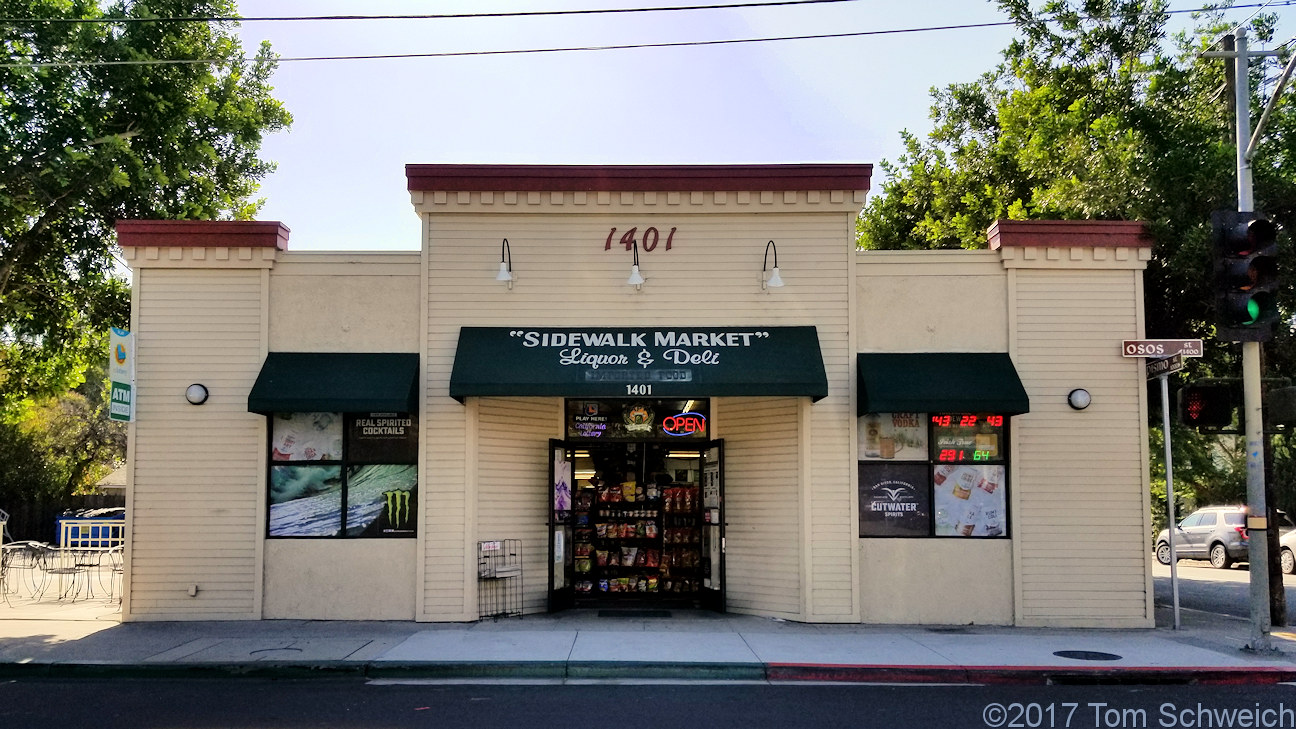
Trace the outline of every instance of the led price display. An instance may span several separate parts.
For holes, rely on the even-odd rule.
[[[955,413],[931,414],[932,436],[930,442],[932,460],[944,463],[978,463],[999,462],[1004,459],[1003,449],[1005,430],[1004,416],[991,414]]]

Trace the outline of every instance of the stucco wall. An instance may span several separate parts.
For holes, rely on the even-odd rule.
[[[348,620],[412,620],[414,615],[416,542],[412,539],[310,539],[304,540],[272,539],[266,541],[265,568],[264,619]]]
[[[408,253],[344,254],[329,253],[282,253],[269,277],[269,351],[368,352],[418,352],[420,256]],[[325,540],[267,539],[264,560],[264,618],[387,620],[414,620],[417,577],[416,539],[355,539]]]

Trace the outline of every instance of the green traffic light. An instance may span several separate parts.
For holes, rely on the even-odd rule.
[[[1242,323],[1246,325],[1254,324],[1259,319],[1261,311],[1261,307],[1259,303],[1256,299],[1252,298],[1247,301],[1247,319]]]

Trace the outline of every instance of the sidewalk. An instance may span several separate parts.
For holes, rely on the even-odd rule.
[[[349,676],[389,679],[596,681],[600,680],[821,681],[949,683],[1271,683],[1296,680],[1296,633],[1274,632],[1275,652],[1259,655],[1242,649],[1249,637],[1249,622],[1183,610],[1180,629],[1110,630],[953,626],[946,627],[804,624],[747,616],[676,610],[662,618],[583,611],[466,623],[302,621],[297,620],[119,623],[118,605],[98,601],[0,604],[0,677],[148,676]],[[1168,610],[1157,624],[1170,625]]]

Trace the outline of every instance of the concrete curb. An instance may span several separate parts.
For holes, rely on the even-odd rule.
[[[334,678],[466,680],[611,680],[867,683],[904,684],[1077,685],[1270,685],[1296,681],[1296,668],[1262,667],[1165,667],[1097,668],[1042,666],[908,666],[732,663],[600,662],[370,662],[355,661],[267,662],[245,663],[163,663],[147,664],[52,662],[0,664],[0,678],[81,679],[120,678],[179,679],[212,678],[305,679]]]
[[[885,683],[938,683],[1016,685],[1187,684],[1198,685],[1269,685],[1296,680],[1296,669],[1269,667],[1241,667],[1233,668],[1211,667],[1130,667],[986,666],[853,666],[798,664],[768,664],[767,673],[769,681],[807,681]]]

